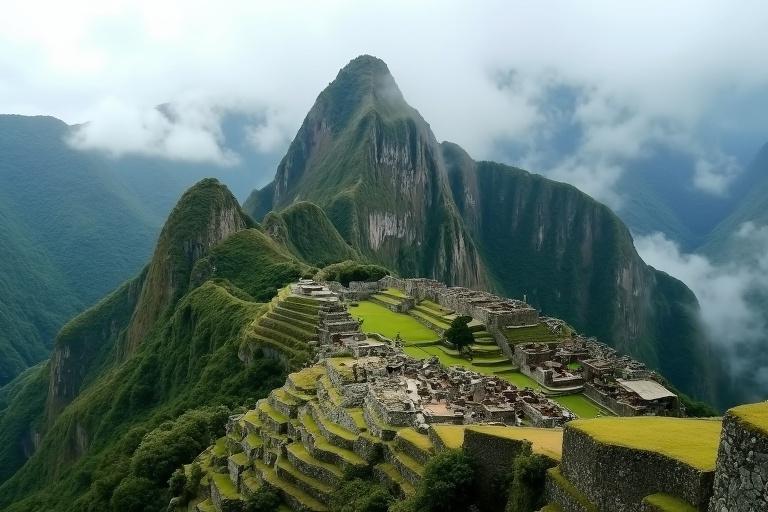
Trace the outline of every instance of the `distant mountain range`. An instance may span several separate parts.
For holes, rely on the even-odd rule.
[[[231,114],[224,119],[223,130],[230,146],[241,149],[242,161],[233,167],[218,167],[208,164],[183,163],[141,156],[108,157],[99,153],[76,150],[66,142],[75,128],[51,117],[0,115],[0,387],[21,371],[47,357],[56,333],[68,318],[95,302],[139,270],[146,261],[163,221],[184,190],[203,177],[214,175],[226,180],[244,198],[258,181],[259,171],[273,166],[270,158],[244,150],[243,127],[247,120],[244,116]]]

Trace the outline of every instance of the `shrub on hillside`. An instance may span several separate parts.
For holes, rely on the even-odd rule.
[[[526,455],[521,455],[514,460],[507,504],[504,512],[528,512],[539,509],[545,505],[543,496],[547,469],[556,465],[550,458],[531,453]]]
[[[458,450],[448,450],[440,453],[431,459],[425,467],[424,475],[414,496],[406,500],[396,503],[390,508],[390,512],[465,512],[475,508],[476,488],[476,472],[473,462],[469,456]]]
[[[254,493],[245,500],[244,512],[277,512],[281,504],[281,500],[277,493],[271,488],[266,486],[262,486]]]
[[[340,489],[335,492],[331,501],[331,510],[338,512],[387,512],[390,504],[394,502],[393,496],[380,484],[356,478],[345,482]]]
[[[371,264],[365,264],[355,261],[350,260],[326,266],[317,273],[314,278],[321,281],[335,281],[340,282],[343,286],[348,286],[351,281],[360,281],[367,282],[376,281],[390,274],[388,270],[382,266]]]

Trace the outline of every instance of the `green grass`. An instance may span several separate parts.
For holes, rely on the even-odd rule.
[[[448,449],[460,449],[463,445],[466,426],[462,425],[435,425],[433,428],[435,433],[445,446]]]
[[[318,379],[325,374],[325,370],[322,366],[314,365],[291,374],[288,377],[296,388],[300,390],[313,392],[316,388]]]
[[[695,512],[698,510],[688,503],[674,496],[663,493],[658,493],[644,497],[643,502],[653,506],[657,510],[661,512]]]
[[[372,297],[380,301],[388,304],[397,306],[397,305],[401,304],[402,301],[395,298],[384,295],[378,294],[373,294],[373,296]]]
[[[466,430],[470,430],[505,439],[516,440],[525,440],[531,442],[532,452],[544,455],[558,461],[562,458],[562,447],[563,433],[562,429],[548,428],[518,427],[498,426],[491,425],[485,426],[482,425],[478,426],[468,426]]]
[[[398,297],[401,298],[408,298],[408,296],[401,291],[395,288],[388,288],[382,291],[392,296]]]
[[[761,403],[750,404],[739,406],[729,410],[728,412],[740,419],[752,427],[752,428],[764,433],[768,433],[768,402],[759,402]]]
[[[406,345],[410,342],[435,340],[439,339],[439,334],[424,326],[408,315],[393,312],[384,307],[369,301],[360,301],[357,306],[350,306],[349,311],[353,317],[365,319],[361,329],[366,332],[375,332],[392,339],[399,333]]]
[[[432,443],[428,436],[418,433],[414,428],[405,428],[398,431],[397,436],[411,444],[423,452],[430,452],[433,447]]]
[[[590,419],[602,416],[613,416],[610,412],[601,407],[591,400],[582,394],[577,394],[573,395],[568,395],[553,397],[554,401],[567,408],[580,418],[585,419]]]
[[[213,473],[211,476],[216,487],[221,493],[224,497],[232,499],[239,499],[239,493],[230,479],[229,474]]]
[[[558,341],[561,339],[556,335],[554,334],[543,324],[533,326],[519,327],[504,329],[503,333],[511,345],[529,342],[543,342]]]
[[[657,453],[682,462],[703,471],[710,471],[714,470],[722,425],[721,421],[704,419],[690,419],[654,417],[613,418],[604,417],[590,420],[576,420],[569,423],[569,428],[574,428],[587,434],[598,442],[633,449]]]
[[[506,373],[500,376],[518,387],[523,388],[527,387],[536,390],[542,390],[541,386],[535,380],[531,378],[526,375],[519,372],[513,372],[511,373]]]

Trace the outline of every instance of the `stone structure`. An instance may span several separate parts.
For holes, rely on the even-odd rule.
[[[714,491],[709,507],[709,512],[747,512],[768,510],[768,402],[742,406],[730,410],[724,418],[722,434],[714,483]]]
[[[643,500],[646,496],[658,493],[668,493],[681,498],[701,510],[705,508],[711,493],[713,471],[705,471],[658,453],[639,450],[597,441],[591,436],[576,428],[566,427],[563,441],[563,457],[560,469],[563,477],[586,497],[599,511],[612,512],[639,512]]]
[[[631,428],[621,436],[611,435],[611,442],[596,439],[596,434],[617,427],[603,420],[603,424],[580,421],[567,425],[564,433],[561,465],[548,472],[545,494],[548,502],[556,505],[564,512],[650,512],[678,510],[693,510],[701,512],[752,512],[768,510],[768,402],[738,406],[728,411],[722,422],[717,419],[665,419],[660,423],[638,423],[634,428],[641,437],[656,436],[674,444],[676,449],[670,453],[650,449],[645,442],[635,443]],[[612,421],[643,421],[647,418],[609,420]]]
[[[428,279],[405,279],[386,276],[379,281],[381,288],[397,288],[416,300],[427,299],[455,312],[456,314],[470,316],[482,323],[489,329],[502,329],[507,326],[537,325],[539,321],[538,311],[523,301],[499,297],[488,292],[459,287],[449,287],[440,282]]]

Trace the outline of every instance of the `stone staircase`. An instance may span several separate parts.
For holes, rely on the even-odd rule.
[[[300,511],[327,511],[332,494],[346,479],[358,474],[372,473],[377,479],[401,496],[411,495],[422,478],[426,461],[436,451],[429,437],[409,428],[398,428],[385,425],[366,404],[348,404],[343,391],[334,385],[322,366],[317,365],[289,375],[284,386],[272,391],[266,399],[259,400],[254,409],[231,419],[227,434],[200,457],[198,462],[210,469],[206,492],[195,508],[200,512],[227,512],[238,509],[243,499],[253,493],[261,486],[268,485],[279,493],[290,510]]]

